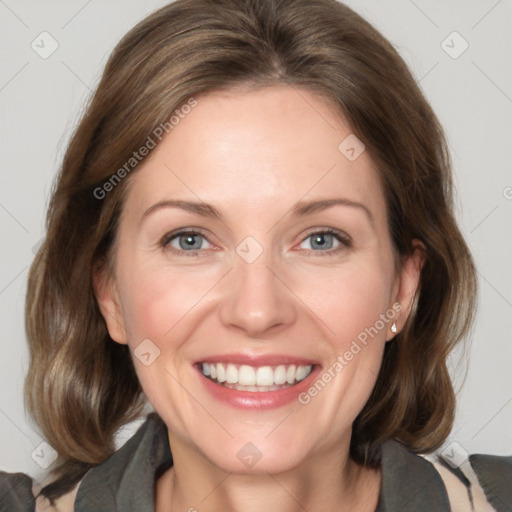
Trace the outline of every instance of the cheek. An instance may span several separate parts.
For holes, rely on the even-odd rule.
[[[317,270],[309,275],[307,279],[302,281],[301,290],[298,294],[304,302],[322,321],[326,328],[326,336],[337,351],[342,350],[361,334],[376,325],[380,336],[385,337],[386,328],[379,320],[389,307],[389,300],[391,292],[391,281],[387,263],[370,259],[366,264],[348,265],[337,270],[332,268]]]
[[[348,429],[367,401],[374,387],[380,368],[388,325],[387,316],[392,320],[396,313],[390,306],[391,280],[387,263],[370,259],[364,264],[360,259],[357,265],[344,267],[338,272],[317,272],[314,276],[315,286],[303,287],[302,296],[324,325],[324,341],[322,353],[329,354],[322,371],[317,380],[299,398],[299,402],[307,407],[309,412],[319,423],[333,425],[325,441],[333,439],[343,430]]]
[[[121,289],[123,316],[131,344],[136,344],[138,340],[149,338],[158,344],[159,340],[172,338],[175,329],[180,330],[184,325],[183,321],[195,308],[200,307],[203,298],[215,283],[215,277],[212,272],[195,272],[174,268],[156,267],[142,263],[134,267],[134,273],[127,269],[124,276],[133,276],[124,282],[128,283]]]
[[[191,321],[195,309],[202,305],[201,299],[212,286],[215,281],[204,274],[198,273],[194,279],[192,273],[174,268],[150,265],[143,261],[138,264],[136,272],[132,272],[132,267],[120,270],[120,281],[124,282],[121,292],[124,320],[128,334],[128,343],[133,354],[135,369],[142,387],[151,404],[158,410],[172,410],[175,421],[184,420],[194,409],[185,390],[176,381],[183,382],[189,377],[187,373],[189,367],[182,364],[186,354],[182,349],[196,323]],[[150,354],[149,364],[138,356],[146,352]]]

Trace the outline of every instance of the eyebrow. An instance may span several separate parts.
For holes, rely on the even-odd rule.
[[[359,209],[365,213],[369,221],[373,226],[374,219],[372,214],[368,207],[361,203],[345,198],[334,198],[330,199],[325,199],[299,202],[292,208],[292,212],[297,216],[303,216],[321,211],[336,205],[339,205],[353,207]]]
[[[222,221],[223,217],[222,215],[215,207],[203,202],[199,202],[180,200],[164,200],[153,205],[145,211],[142,217],[142,220],[154,212],[164,208],[179,208],[198,215],[206,217],[215,217]]]
[[[369,221],[373,225],[374,219],[372,214],[368,207],[361,203],[345,198],[331,198],[329,199],[324,199],[298,202],[292,207],[291,211],[294,216],[301,217],[324,210],[337,205],[353,207],[359,209],[365,213]],[[144,212],[141,221],[148,216],[158,210],[165,208],[179,208],[192,213],[205,217],[216,218],[223,221],[223,216],[216,208],[209,204],[203,202],[199,202],[182,200],[163,200],[153,205]]]

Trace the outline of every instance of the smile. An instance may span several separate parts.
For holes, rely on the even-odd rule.
[[[256,367],[252,366],[218,362],[216,363],[202,363],[199,365],[204,376],[213,382],[224,387],[240,391],[257,392],[264,392],[281,390],[295,385],[308,377],[312,373],[313,365],[294,365],[296,364],[269,366],[260,366]]]

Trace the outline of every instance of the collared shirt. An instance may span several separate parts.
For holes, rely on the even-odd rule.
[[[173,461],[169,445],[167,427],[158,414],[153,412],[148,415],[146,420],[128,441],[103,463],[89,470],[80,481],[75,495],[74,512],[154,512],[156,478],[172,465]],[[381,468],[382,472],[382,485],[376,512],[452,512],[445,481],[432,463],[421,456],[414,454],[398,441],[390,440],[382,444]],[[469,462],[485,495],[484,501],[492,506],[489,510],[499,512],[512,512],[512,458],[487,455],[470,455]],[[33,512],[37,510],[32,490],[32,478],[22,473],[10,473],[0,472],[0,512]],[[471,502],[471,484],[462,472],[450,468],[451,473],[466,487]]]

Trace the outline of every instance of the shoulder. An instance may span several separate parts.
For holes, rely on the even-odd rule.
[[[443,450],[432,454],[415,454],[406,445],[396,440],[392,439],[383,443],[381,455],[382,481],[381,504],[379,511],[404,510],[447,512],[512,512],[512,456],[470,455],[457,443],[453,443]]]
[[[55,500],[53,505],[45,498],[41,496],[36,497],[43,485],[37,485],[29,475],[22,473],[8,473],[0,470],[0,511],[17,512],[73,512],[74,508],[75,498],[79,487],[79,483],[69,492]]]
[[[136,432],[109,457],[103,462],[89,469],[78,483],[68,492],[57,499],[51,504],[47,499],[37,495],[44,486],[50,482],[35,482],[30,476],[23,473],[8,473],[0,471],[0,512],[72,512],[76,509],[86,511],[97,510],[96,498],[101,501],[104,510],[116,510],[117,499],[121,500],[120,510],[149,510],[150,506],[156,471],[163,467],[167,468],[172,461],[165,423],[154,412],[137,428]]]
[[[479,512],[508,511],[512,510],[512,456],[502,456],[475,454],[471,455],[456,453],[454,458],[454,450],[450,448],[429,459],[441,477],[446,488],[450,503],[453,512],[464,512],[468,510]]]
[[[34,511],[35,503],[34,497],[32,491],[32,478],[24,473],[8,473],[0,470],[0,511],[24,512]]]
[[[476,475],[485,495],[498,512],[504,510],[508,511],[512,510],[512,455],[508,456],[501,456],[481,454],[469,455],[468,463]]]
[[[67,493],[54,500],[53,505],[49,502],[49,500],[41,496],[37,496],[35,503],[35,512],[73,512],[75,508],[75,501],[79,486],[80,486],[80,482],[75,485],[76,486]],[[42,487],[43,486],[33,487],[34,496],[36,497]]]

